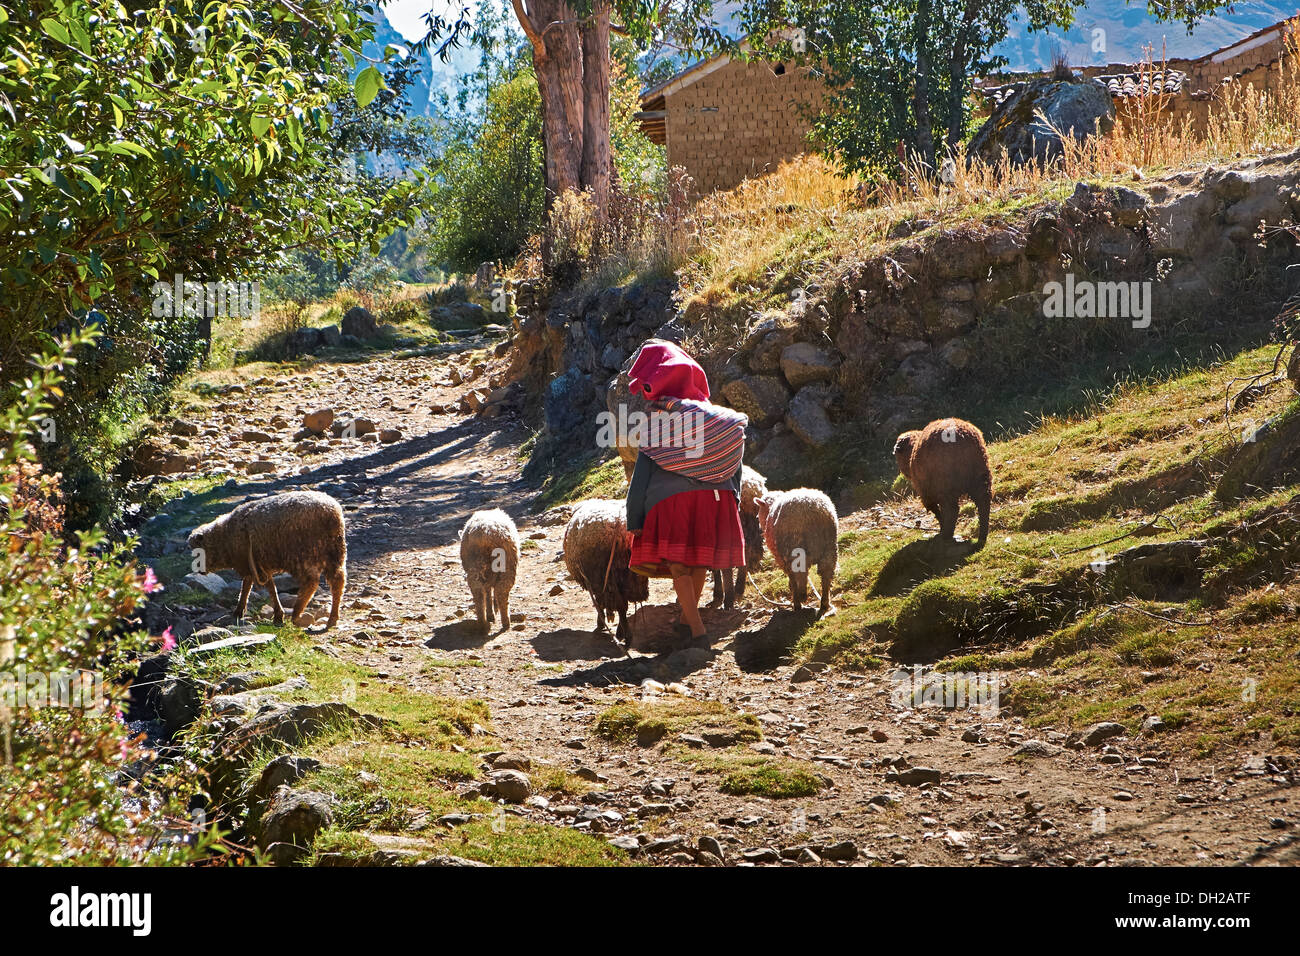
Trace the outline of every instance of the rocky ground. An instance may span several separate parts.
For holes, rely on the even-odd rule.
[[[394,686],[486,701],[496,741],[483,755],[485,771],[564,769],[593,785],[587,794],[546,793],[534,785],[517,794],[510,810],[539,822],[596,833],[637,858],[677,864],[1001,864],[1128,865],[1298,862],[1290,772],[1260,757],[1202,760],[1168,749],[1168,738],[1128,735],[1118,723],[1083,729],[1029,727],[1002,711],[905,706],[888,669],[860,674],[790,661],[789,651],[811,617],[782,607],[784,590],[765,583],[766,598],[751,588],[736,610],[706,611],[712,644],[684,646],[666,635],[672,599],[668,582],[652,581],[651,602],[636,614],[631,648],[594,631],[591,600],[565,573],[561,551],[567,508],[536,515],[529,507],[537,489],[522,482],[520,447],[529,433],[511,412],[487,417],[467,410],[489,398],[492,370],[461,354],[377,355],[368,360],[215,382],[212,400],[169,426],[176,453],[195,457],[200,473],[232,476],[235,492],[254,494],[304,487],[326,490],[344,503],[348,520],[349,585],[340,626],[316,638],[333,657],[360,663]],[[467,620],[470,604],[458,561],[457,532],[474,509],[500,506],[513,515],[526,544],[511,602],[513,627],[484,636]],[[655,740],[617,742],[594,732],[597,719],[621,700],[671,713],[679,703],[709,701],[757,719],[761,740],[734,730],[670,731]],[[812,777],[819,793],[782,799],[724,793],[720,765],[739,767],[747,754],[781,759],[780,767]],[[921,519],[920,504],[902,515],[867,511],[844,517],[848,526],[883,533],[887,524]],[[237,591],[227,587],[192,624],[230,624]],[[305,413],[331,409],[338,434],[301,435]],[[327,595],[319,591],[312,609],[324,618]],[[486,388],[467,404],[461,400],[476,382]],[[177,532],[162,548],[176,552],[184,534]],[[429,668],[431,659],[473,666]]]

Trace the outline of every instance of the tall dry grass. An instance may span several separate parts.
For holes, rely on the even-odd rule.
[[[1238,82],[1224,85],[1210,102],[1208,121],[1199,129],[1188,119],[1175,122],[1168,108],[1173,96],[1162,93],[1133,99],[1123,106],[1111,134],[1077,142],[1066,136],[1064,156],[1049,165],[1012,166],[1006,159],[990,164],[956,153],[954,182],[941,184],[918,160],[907,163],[899,179],[868,188],[818,156],[804,156],[783,164],[773,173],[703,199],[675,223],[683,232],[663,245],[686,252],[676,263],[686,301],[718,306],[771,285],[778,276],[786,289],[816,278],[823,263],[876,254],[888,237],[937,223],[976,219],[1068,193],[1079,180],[1136,181],[1176,169],[1277,152],[1300,145],[1300,21],[1297,17],[1288,33],[1276,83],[1266,90]],[[1148,51],[1143,70],[1149,74],[1165,70]]]

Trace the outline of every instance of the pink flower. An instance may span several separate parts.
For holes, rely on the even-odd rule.
[[[177,642],[172,633],[172,629],[169,625],[165,630],[161,636],[163,651],[169,651],[173,649],[177,646]]]
[[[124,724],[126,723],[124,715],[120,708],[114,708],[114,716],[117,721]]]
[[[163,589],[163,587],[156,577],[154,570],[150,567],[147,567],[141,583],[141,588],[145,594],[150,594]]]

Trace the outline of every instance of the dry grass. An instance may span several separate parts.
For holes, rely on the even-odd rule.
[[[880,253],[891,235],[916,233],[932,226],[997,217],[1030,204],[1067,195],[1079,180],[1130,182],[1166,171],[1278,152],[1300,142],[1300,30],[1292,30],[1275,92],[1233,82],[1217,92],[1204,130],[1195,130],[1189,122],[1175,123],[1167,109],[1171,97],[1162,93],[1126,102],[1111,134],[1076,143],[1066,136],[1066,154],[1054,164],[1013,167],[1005,160],[991,164],[956,155],[956,181],[945,186],[913,160],[898,180],[867,188],[822,158],[807,155],[788,162],[761,179],[747,180],[735,189],[706,197],[674,225],[683,232],[664,245],[687,253],[677,262],[684,305],[715,321],[727,322],[727,309],[743,308],[745,313],[782,303],[795,290],[817,281],[826,288],[825,265],[843,266]],[[1164,69],[1149,53],[1143,71]],[[700,329],[700,336],[711,340],[726,329]]]

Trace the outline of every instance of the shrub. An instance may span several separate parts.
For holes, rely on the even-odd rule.
[[[97,529],[64,540],[59,476],[42,473],[28,438],[46,419],[50,396],[58,396],[62,367],[72,363],[72,346],[88,344],[83,337],[38,361],[36,372],[24,382],[16,401],[0,418],[0,508],[0,662],[0,731],[4,732],[0,766],[0,862],[6,865],[99,864],[118,862],[183,862],[206,849],[207,839],[193,845],[157,839],[131,807],[136,783],[121,785],[126,766],[144,756],[124,723],[118,706],[125,696],[119,681],[130,672],[132,658],[149,650],[148,635],[119,629],[157,585],[151,572],[139,575],[124,546],[108,547]],[[157,816],[180,816],[180,794],[174,790],[158,795]]]

